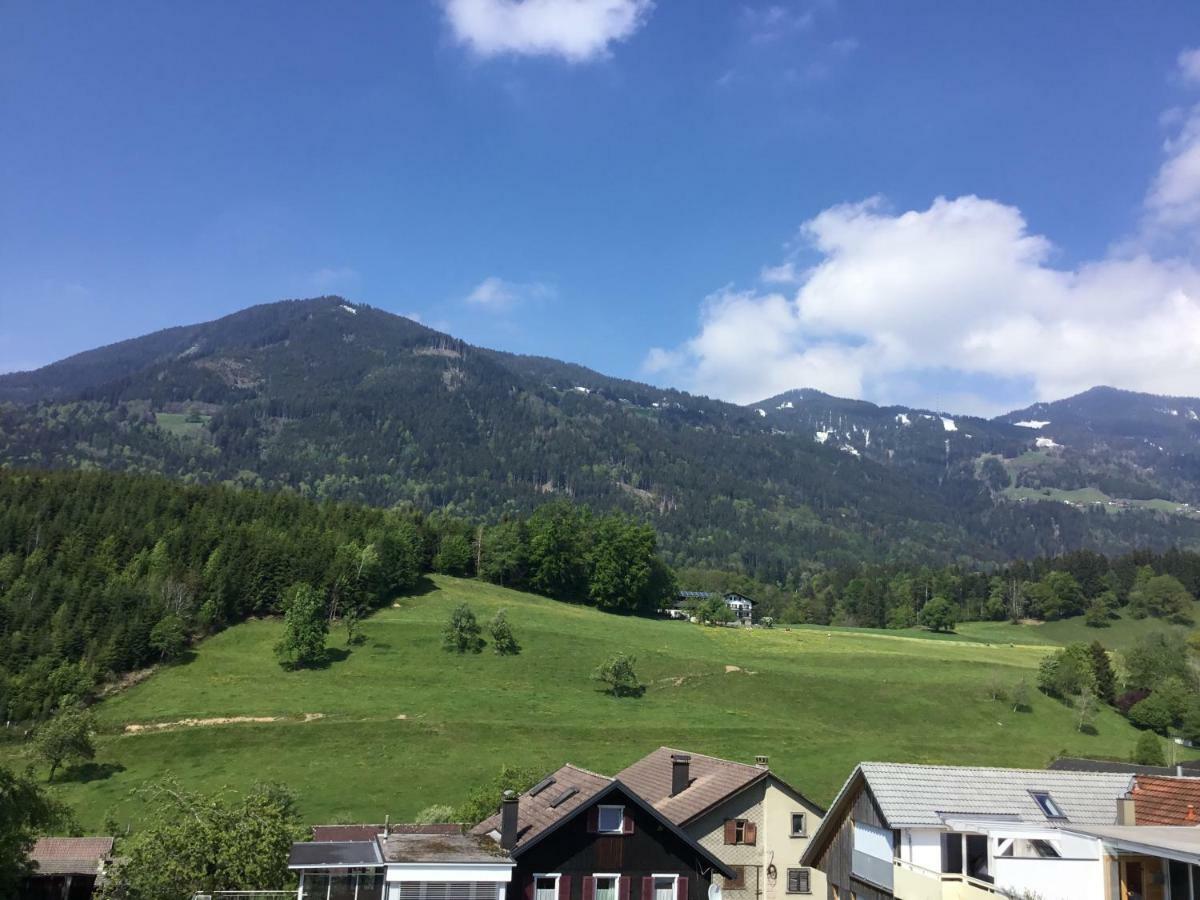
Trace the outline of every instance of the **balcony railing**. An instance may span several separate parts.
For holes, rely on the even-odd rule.
[[[296,900],[298,895],[296,890],[285,891],[275,890],[256,891],[252,890],[245,890],[241,891],[224,891],[198,892],[193,895],[192,900]]]
[[[999,897],[1008,897],[1007,893],[993,884],[965,874],[955,873],[945,873],[929,869],[895,857],[893,861],[894,868],[920,876],[940,886],[930,894],[944,898],[957,897],[974,897],[976,891]],[[908,880],[897,876],[894,881]]]

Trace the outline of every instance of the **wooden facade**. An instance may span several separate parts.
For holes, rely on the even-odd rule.
[[[658,818],[619,790],[606,793],[527,849],[518,849],[509,897],[524,900],[535,900],[535,876],[555,874],[559,876],[557,900],[594,900],[594,875],[619,875],[618,900],[654,900],[653,876],[678,876],[675,900],[706,900],[714,871],[712,865],[697,849]],[[599,805],[623,805],[625,809],[625,828],[622,834],[596,834],[594,809]]]
[[[879,828],[888,829],[888,825],[871,794],[869,787],[863,782],[857,788],[849,814],[843,818],[836,833],[819,857],[816,867],[826,874],[828,900],[849,900],[852,891],[857,900],[891,900],[892,894],[853,876],[854,823],[858,822]]]

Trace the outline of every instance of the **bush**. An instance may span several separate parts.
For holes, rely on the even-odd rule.
[[[1161,741],[1153,731],[1146,731],[1139,738],[1135,746],[1133,757],[1133,762],[1140,765],[1166,766],[1166,760]]]
[[[481,629],[473,612],[468,604],[462,603],[454,609],[443,631],[442,647],[449,652],[466,653],[480,653],[485,645],[481,635]]]
[[[1039,665],[1038,688],[1048,695],[1065,700],[1080,694],[1085,690],[1095,690],[1094,660],[1091,649],[1086,644],[1073,644],[1057,652],[1043,658]]]
[[[452,533],[443,536],[440,540],[437,552],[432,561],[432,566],[435,572],[455,576],[465,576],[471,573],[474,561],[474,556],[471,542],[462,534]]]
[[[516,655],[521,652],[521,648],[514,635],[504,609],[500,609],[495,615],[488,626],[494,652],[499,655]]]
[[[425,808],[416,814],[412,821],[416,824],[425,824],[446,823],[455,821],[456,811],[454,807],[444,804],[435,804]]]
[[[291,587],[285,600],[284,633],[275,647],[275,652],[281,666],[288,669],[296,669],[320,664],[325,658],[325,644],[329,626],[325,613],[325,605],[319,592],[307,583],[297,583]]]
[[[54,717],[40,726],[35,734],[35,748],[38,755],[49,767],[48,781],[53,779],[60,766],[72,762],[92,759],[95,753],[93,739],[95,724],[91,713],[79,708],[65,708]]]
[[[644,692],[644,686],[639,682],[634,667],[636,658],[623,653],[616,653],[596,669],[594,677],[608,686],[607,692],[616,697],[624,697],[639,696]]]
[[[1135,704],[1129,711],[1128,718],[1132,724],[1141,729],[1147,729],[1165,735],[1173,721],[1173,717],[1168,702],[1160,694],[1154,694]]]
[[[956,624],[956,611],[949,600],[941,596],[935,596],[923,607],[920,613],[920,624],[934,632],[952,632]]]
[[[1032,690],[1028,681],[1023,679],[1016,684],[1011,692],[1011,697],[1014,712],[1028,712],[1032,711]]]
[[[519,794],[525,791],[538,781],[540,774],[534,770],[505,764],[502,766],[496,776],[486,784],[478,785],[470,790],[465,800],[453,813],[453,818],[457,821],[472,826],[496,813],[503,795],[507,790]]]

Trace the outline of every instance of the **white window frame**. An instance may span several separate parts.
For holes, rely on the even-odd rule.
[[[624,833],[625,805],[599,805],[597,816],[597,832],[604,834],[619,834]],[[606,810],[616,810],[619,816],[619,821],[616,829],[607,829],[603,827],[603,815]]]
[[[593,900],[598,895],[599,889],[595,882],[600,879],[612,879],[613,883],[613,900],[620,900],[620,881],[621,875],[618,873],[593,873],[591,877],[593,878]]]
[[[797,838],[807,837],[807,812],[800,811],[798,812],[792,812],[789,822],[790,837]],[[800,816],[802,820],[802,828],[798,831],[794,828],[796,816]]]
[[[652,873],[651,876],[653,888],[653,899],[657,900],[657,881],[670,879],[672,883],[671,892],[671,896],[672,900],[678,897],[679,876],[677,873]]]
[[[537,900],[537,894],[538,890],[537,883],[539,879],[552,879],[554,882],[554,889],[553,900],[558,900],[560,893],[560,885],[561,873],[536,873],[533,875],[534,883],[533,900]]]

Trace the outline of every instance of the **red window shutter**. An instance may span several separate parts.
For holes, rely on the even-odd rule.
[[[757,829],[756,823],[750,822],[746,822],[744,830],[744,843],[748,845],[755,845]]]
[[[644,877],[642,880],[642,900],[654,900],[654,879],[651,877]]]
[[[595,890],[595,879],[591,876],[584,876],[582,884],[582,900],[594,900]]]
[[[570,900],[570,876],[565,874],[560,876],[558,884],[558,900]]]
[[[588,833],[597,833],[599,829],[599,809],[597,806],[593,806],[588,812]]]
[[[630,900],[631,880],[631,876],[620,876],[618,884],[618,900]]]
[[[736,843],[736,820],[725,820],[724,827],[724,843],[727,845],[731,845]]]
[[[623,823],[622,830],[624,834],[630,834],[634,833],[634,822],[632,817],[627,811],[623,817]]]
[[[677,900],[688,900],[688,878],[685,876],[679,876],[677,880]]]

